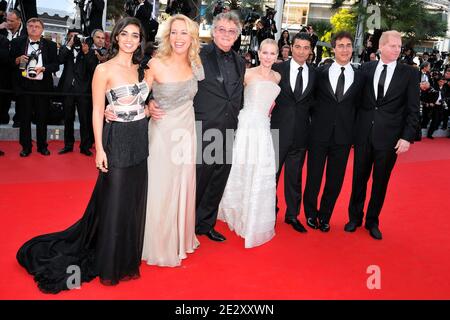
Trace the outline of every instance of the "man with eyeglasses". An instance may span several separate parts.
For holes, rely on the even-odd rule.
[[[205,236],[214,241],[226,241],[225,237],[214,229],[217,218],[219,204],[222,197],[231,168],[231,156],[226,154],[232,150],[226,150],[226,146],[232,147],[232,141],[227,142],[226,129],[236,130],[238,121],[238,115],[242,106],[243,84],[245,69],[245,61],[231,49],[241,31],[241,24],[238,16],[230,12],[224,12],[214,17],[212,28],[213,42],[202,48],[200,55],[206,78],[198,83],[198,91],[194,99],[194,105],[198,139],[198,152],[202,156],[196,168],[196,234]],[[149,108],[151,116],[155,119],[161,119],[165,113],[157,107],[155,103],[150,103]],[[212,143],[204,133],[208,131],[213,134],[218,130],[222,138],[219,146],[214,135]],[[211,144],[215,147],[212,163],[205,158],[205,154],[210,154]],[[219,157],[220,151],[224,151]]]
[[[205,72],[205,80],[199,82],[199,90],[194,99],[194,104],[196,120],[201,124],[201,137],[208,129],[218,129],[224,138],[221,148],[225,151],[221,160],[208,165],[202,155],[201,163],[197,164],[196,234],[205,235],[213,241],[224,241],[225,237],[214,229],[217,220],[218,208],[231,168],[231,163],[227,163],[227,154],[226,145],[232,146],[232,142],[226,143],[226,129],[236,130],[238,121],[238,115],[242,106],[243,84],[245,69],[245,61],[231,49],[241,31],[240,19],[234,13],[226,12],[217,15],[214,19],[212,28],[213,42],[202,50],[200,55]],[[202,153],[209,146],[210,141],[202,141],[201,147]]]

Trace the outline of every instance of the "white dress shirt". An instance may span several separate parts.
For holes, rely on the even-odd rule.
[[[301,66],[293,59],[291,59],[290,62],[290,83],[292,91],[294,92],[298,72],[299,72],[298,68]],[[308,67],[306,63],[305,62],[302,66],[303,67],[302,74],[303,85],[303,89],[302,94],[306,88],[308,84],[309,76],[309,71]]]
[[[385,96],[388,89],[394,73],[397,64],[397,60],[387,64],[387,70],[386,77],[384,85],[384,92],[383,96]],[[378,84],[381,73],[383,69],[383,65],[386,64],[380,59],[376,68],[375,74],[374,75],[373,84],[375,96],[375,99],[377,99],[378,89]]]
[[[350,63],[347,64],[342,66],[335,62],[330,66],[329,71],[329,80],[334,93],[336,93],[336,89],[339,77],[341,73],[341,67],[345,68],[344,74],[345,78],[344,93],[344,95],[354,81],[354,71]]]
[[[12,33],[9,29],[7,30],[8,34],[7,37],[10,42],[11,40],[16,38],[20,36],[20,32],[21,34],[23,27],[23,25],[22,22],[18,30],[14,33]]]

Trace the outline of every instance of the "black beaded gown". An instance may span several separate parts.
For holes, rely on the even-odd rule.
[[[74,270],[80,270],[79,282],[87,282],[98,276],[104,285],[114,285],[123,280],[138,278],[142,252],[145,223],[147,188],[148,122],[143,111],[145,100],[149,92],[147,84],[143,81],[136,84],[120,86],[107,92],[109,102],[118,117],[118,121],[106,123],[103,129],[103,144],[108,161],[108,173],[100,172],[90,200],[82,218],[72,226],[63,231],[39,236],[27,241],[18,251],[17,260],[34,278],[40,290],[45,293],[55,293],[72,288]]]

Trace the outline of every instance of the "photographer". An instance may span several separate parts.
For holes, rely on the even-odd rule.
[[[426,129],[430,120],[432,111],[431,106],[436,100],[435,91],[432,85],[432,79],[430,71],[431,67],[429,62],[423,62],[420,66],[419,76],[420,86],[420,100],[422,108],[421,119],[421,128]]]
[[[267,38],[275,39],[275,35],[277,32],[276,23],[274,19],[276,12],[273,8],[268,7],[266,11],[266,15],[260,19],[263,25],[263,29],[262,30],[264,33],[263,40]]]
[[[94,30],[99,29],[103,29],[103,13],[105,5],[104,0],[87,0],[85,7],[85,11],[87,19],[86,20],[86,25],[87,29],[86,31],[86,35],[90,35]],[[83,4],[84,0],[80,1],[77,1]]]
[[[31,131],[31,118],[34,110],[36,117],[37,145],[37,151],[43,155],[49,155],[50,153],[47,148],[47,125],[46,120],[49,107],[49,96],[38,93],[53,91],[53,82],[52,73],[59,71],[59,66],[57,58],[57,47],[55,42],[42,38],[44,27],[42,20],[35,18],[30,18],[27,23],[27,27],[28,37],[21,37],[12,40],[10,50],[10,60],[14,67],[15,75],[17,79],[16,91],[25,91],[28,93],[19,93],[19,101],[22,108],[21,112],[20,127],[20,143],[22,146],[21,157],[28,157],[32,150]]]
[[[79,30],[69,30],[66,44],[59,49],[58,60],[60,64],[64,64],[64,69],[58,85],[58,91],[69,94],[63,99],[64,117],[64,148],[57,153],[64,154],[73,151],[74,143],[74,130],[75,110],[76,108],[79,117],[80,127],[80,153],[89,156],[93,155],[89,149],[92,145],[92,139],[91,135],[92,129],[91,117],[92,109],[89,96],[92,71],[95,66],[89,64],[92,63],[87,57],[89,53],[89,45],[85,42],[85,38],[81,36]]]
[[[213,12],[213,17],[214,17],[219,14],[223,12],[224,8],[223,0],[217,0],[216,4],[214,5]]]
[[[191,9],[187,2],[187,0],[168,0],[167,5],[165,12],[170,15],[174,15],[180,13],[189,17],[189,13],[191,12]]]
[[[9,41],[16,38],[27,35],[26,30],[22,22],[20,12],[13,10],[8,12],[6,16],[6,22],[0,25],[0,31],[4,31],[4,35],[6,36]],[[11,104],[11,100],[15,100],[15,114],[13,118],[13,127],[18,128],[20,127],[20,107],[16,97],[10,94],[4,94],[0,93],[0,123],[9,123],[9,111]],[[2,79],[0,82],[3,83],[3,89],[12,89],[12,83],[14,80],[12,72],[13,72],[8,62],[8,65],[4,65],[2,69]],[[7,47],[9,49],[9,42]],[[6,29],[1,29],[4,27]]]
[[[427,134],[427,138],[433,139],[433,135],[434,131],[438,129],[439,125],[442,120],[445,108],[447,107],[447,102],[450,95],[449,93],[446,79],[440,74],[436,78],[436,85],[434,88],[437,96],[435,100],[430,105],[432,112],[431,111],[432,118]]]
[[[92,36],[93,44],[92,42],[91,50],[89,53],[89,59],[94,58],[95,58],[93,62],[96,66],[97,64],[105,62],[107,59],[107,49],[105,46],[105,34],[102,30],[98,29],[93,31]]]
[[[141,23],[144,30],[144,33],[146,37],[146,41],[150,41],[151,35],[151,26],[150,21],[152,17],[152,13],[153,7],[147,0],[138,0],[138,4],[135,9],[134,17],[135,17],[140,20]]]

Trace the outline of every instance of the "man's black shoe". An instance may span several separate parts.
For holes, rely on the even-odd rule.
[[[92,156],[93,153],[89,150],[87,149],[80,149],[80,153],[85,155],[88,156]]]
[[[58,153],[58,154],[62,155],[60,154],[65,154],[73,151],[73,147],[65,146],[65,147],[61,149]]]
[[[352,232],[356,231],[356,229],[362,225],[362,223],[358,223],[353,221],[351,221],[347,223],[344,228],[344,231],[348,232]]]
[[[41,148],[37,150],[39,153],[45,156],[49,156],[50,155],[50,151],[46,148]]]
[[[307,224],[310,228],[314,229],[318,229],[319,227],[319,222],[317,218],[307,218]]]
[[[368,231],[369,229],[369,233],[371,237],[377,240],[382,240],[382,234],[378,227],[379,226],[374,226],[370,227],[366,226],[365,227]]]
[[[320,221],[319,224],[319,229],[323,232],[328,232],[330,231],[330,227],[329,222],[324,221]]]
[[[29,149],[24,149],[20,152],[19,156],[20,154],[20,157],[27,157],[31,154],[31,150]]]
[[[214,241],[221,242],[225,241],[227,239],[224,236],[215,230],[214,229],[210,229],[205,235],[210,239]]]
[[[297,218],[292,218],[290,219],[285,219],[285,223],[289,224],[298,232],[302,233],[306,233],[307,231],[306,229],[300,222]]]

